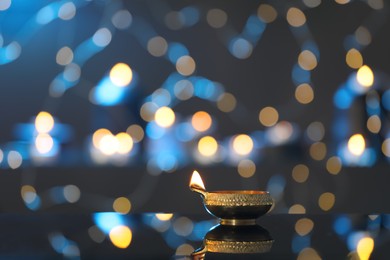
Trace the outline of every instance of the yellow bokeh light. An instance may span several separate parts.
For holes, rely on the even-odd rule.
[[[314,226],[314,222],[311,219],[307,218],[303,218],[301,219],[300,219],[296,222],[295,227],[296,232],[301,236],[304,236],[310,233],[312,230]]]
[[[156,216],[156,218],[162,221],[167,221],[171,219],[172,219],[173,215],[172,213],[158,213],[154,215]]]
[[[371,69],[371,68],[366,65],[360,67],[357,73],[356,78],[359,84],[363,86],[364,87],[370,87],[373,85],[374,81],[374,75]]]
[[[116,134],[116,137],[118,141],[118,147],[117,152],[120,154],[126,154],[130,152],[132,150],[133,146],[133,141],[132,137],[128,134],[123,132]]]
[[[130,212],[131,208],[131,204],[130,200],[125,197],[120,197],[116,199],[115,200],[113,204],[113,209],[117,212],[122,214],[126,214]]]
[[[309,169],[306,165],[302,164],[299,164],[295,166],[292,171],[292,176],[295,181],[299,183],[303,183],[308,179],[309,175]]]
[[[299,9],[294,7],[292,7],[288,10],[287,15],[287,21],[291,26],[295,27],[299,27],[305,24],[306,20],[305,14]]]
[[[160,107],[156,112],[154,117],[156,124],[160,126],[165,128],[169,127],[173,125],[175,121],[175,114],[173,110],[171,108],[164,106],[165,107]]]
[[[38,133],[47,133],[51,131],[53,129],[54,125],[54,119],[50,113],[43,111],[36,116],[35,123],[35,127]]]
[[[301,68],[309,71],[314,69],[317,65],[317,59],[315,55],[310,51],[309,50],[305,50],[301,52],[298,57],[298,63]]]
[[[205,136],[200,139],[198,143],[198,150],[201,155],[208,157],[215,155],[218,149],[218,144],[216,140],[213,137],[209,136]]]
[[[112,155],[117,152],[119,145],[119,143],[116,137],[110,134],[102,137],[100,141],[98,146],[101,152],[106,155]]]
[[[240,155],[247,155],[252,152],[253,146],[254,146],[252,138],[250,136],[243,134],[234,137],[232,145],[235,152]]]
[[[100,149],[100,142],[103,137],[107,135],[112,135],[112,133],[107,129],[102,128],[95,131],[92,138],[93,144],[95,148]]]
[[[279,113],[278,112],[275,108],[268,106],[269,107],[264,107],[259,113],[259,120],[262,125],[269,127],[275,125],[278,121],[279,117]]]
[[[209,130],[212,124],[212,119],[210,115],[207,112],[203,111],[197,111],[192,117],[192,118],[191,122],[194,129],[199,132],[203,132]]]
[[[277,13],[276,9],[272,6],[268,4],[261,4],[258,9],[257,12],[258,17],[264,22],[266,23],[270,23],[274,21],[277,17]]]
[[[390,138],[388,138],[382,143],[382,147],[381,148],[383,153],[386,157],[390,157]]]
[[[346,62],[348,66],[354,69],[357,69],[363,66],[363,58],[360,52],[356,49],[353,48],[349,50],[346,55]]]
[[[217,105],[218,109],[222,111],[227,113],[233,111],[236,107],[237,102],[236,99],[233,94],[229,93],[224,93],[218,98]]]
[[[315,160],[319,161],[324,159],[326,155],[327,151],[327,147],[326,147],[325,143],[321,142],[316,142],[310,146],[309,152],[311,157]]]
[[[109,76],[112,83],[117,86],[122,87],[127,86],[131,81],[133,77],[133,73],[131,69],[127,64],[123,63],[117,63],[110,71],[110,72]]]
[[[360,260],[368,260],[374,248],[374,240],[370,237],[364,237],[360,239],[357,245],[357,253],[359,257]]]
[[[133,139],[133,142],[136,143],[137,143],[143,140],[145,134],[143,128],[140,126],[136,124],[129,126],[126,131]]]
[[[299,204],[294,204],[296,205],[291,206],[289,209],[288,213],[291,214],[305,214],[306,212],[306,210],[304,206]]]
[[[358,156],[362,155],[365,150],[365,148],[366,146],[364,137],[360,134],[356,134],[352,136],[351,136],[348,142],[348,150],[354,155]]]
[[[254,162],[251,160],[245,159],[240,161],[237,168],[238,168],[238,172],[240,175],[241,176],[245,178],[249,178],[253,176],[255,174],[256,170],[256,166]]]
[[[52,150],[54,143],[53,139],[49,134],[45,133],[41,133],[40,135],[39,133],[35,140],[35,146],[37,150],[40,154],[46,154]]]
[[[326,192],[322,194],[321,195],[319,198],[318,203],[320,207],[323,211],[328,211],[334,206],[335,202],[335,196],[334,194],[329,192]]]
[[[341,160],[337,156],[333,156],[327,160],[326,167],[327,171],[331,174],[336,175],[341,171],[342,167]]]
[[[308,247],[300,251],[299,256],[298,254],[297,260],[322,260],[318,253],[315,249]]]
[[[194,73],[194,72],[196,68],[196,64],[193,58],[189,56],[186,55],[181,57],[176,61],[176,68],[178,72],[179,73],[184,76],[188,76]]]
[[[371,132],[377,134],[375,133],[379,133],[382,124],[381,123],[380,117],[377,115],[372,115],[374,116],[370,116],[367,121],[367,129]]]
[[[114,246],[123,249],[127,248],[130,244],[132,240],[132,233],[129,227],[120,225],[121,226],[117,226],[111,229],[109,233],[109,237]]]
[[[295,97],[298,102],[302,104],[308,104],[312,102],[314,98],[314,92],[312,88],[309,84],[305,83],[303,83],[296,88],[295,93]]]

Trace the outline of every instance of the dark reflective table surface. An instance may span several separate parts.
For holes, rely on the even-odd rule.
[[[115,213],[76,214],[39,213],[34,215],[26,214],[0,214],[0,258],[14,259],[19,258],[52,259],[192,259],[191,252],[203,250],[205,254],[197,255],[198,259],[343,259],[376,259],[390,259],[390,214],[369,215],[345,214],[300,215],[272,214],[259,218],[256,226],[238,227],[216,226],[219,222],[206,214],[198,215],[188,215],[179,213],[167,214],[159,214],[151,213],[122,215]]]

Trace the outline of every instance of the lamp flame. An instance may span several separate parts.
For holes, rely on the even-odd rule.
[[[190,183],[190,188],[193,189],[198,189],[204,191],[206,190],[203,182],[199,173],[195,170],[192,175]]]

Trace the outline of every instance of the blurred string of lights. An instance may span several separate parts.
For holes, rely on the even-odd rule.
[[[194,161],[198,164],[207,165],[224,163],[236,167],[240,177],[249,178],[255,175],[259,156],[264,148],[281,146],[297,142],[303,135],[310,142],[309,155],[315,161],[326,161],[326,170],[336,176],[344,165],[370,166],[376,161],[380,150],[385,157],[390,157],[390,142],[386,132],[385,121],[386,114],[390,107],[390,92],[386,90],[387,78],[386,74],[374,74],[370,67],[363,62],[362,49],[369,45],[376,30],[385,19],[384,1],[378,0],[367,0],[367,4],[372,8],[373,14],[352,35],[348,35],[345,41],[347,65],[354,70],[346,83],[341,86],[334,96],[335,107],[341,111],[334,125],[343,130],[348,122],[348,114],[357,99],[363,95],[368,118],[366,126],[373,140],[378,136],[382,138],[379,149],[366,146],[367,140],[360,131],[349,136],[350,131],[338,131],[336,135],[341,145],[331,157],[324,141],[325,127],[321,122],[313,122],[302,132],[295,123],[280,119],[284,117],[276,106],[267,106],[259,109],[258,118],[262,130],[225,137],[221,140],[216,140],[217,120],[209,111],[200,110],[189,116],[182,115],[174,110],[175,106],[194,97],[211,102],[222,112],[231,114],[242,103],[220,83],[197,74],[197,62],[183,43],[166,40],[143,17],[135,16],[123,7],[120,1],[110,2],[103,1],[105,11],[96,32],[76,47],[64,46],[58,50],[55,61],[65,69],[51,81],[48,92],[51,98],[61,98],[68,90],[81,84],[83,66],[90,59],[109,46],[117,30],[131,33],[150,55],[169,61],[175,69],[156,90],[144,99],[138,112],[145,123],[133,123],[121,132],[115,133],[107,128],[95,129],[87,139],[90,163],[97,165],[129,166],[136,161],[137,155],[143,151],[148,174],[157,176],[164,172],[172,172]],[[188,6],[174,12],[168,7],[163,15],[166,28],[177,31],[205,21],[213,30],[226,30],[227,39],[222,39],[226,47],[233,57],[240,59],[249,58],[268,25],[283,15],[300,48],[296,63],[292,66],[291,77],[295,87],[294,98],[302,108],[314,101],[314,90],[310,73],[317,67],[320,57],[319,49],[308,28],[305,9],[315,8],[321,4],[321,0],[305,0],[287,8],[263,3],[248,18],[242,31],[238,33],[228,22],[228,13],[218,8],[204,10],[195,6]],[[40,166],[53,165],[58,161],[62,151],[62,145],[72,141],[72,127],[61,123],[52,113],[41,111],[28,123],[16,125],[15,134],[20,142],[4,145],[0,151],[1,167],[15,169],[25,166]],[[77,10],[92,5],[93,1],[55,1],[43,7],[26,24],[25,28],[35,28],[26,34],[23,28],[13,42],[2,34],[1,41],[10,43],[1,49],[1,64],[7,64],[16,60],[32,35],[39,29],[57,19],[67,22],[77,16]],[[117,63],[90,89],[88,100],[97,106],[108,107],[121,106],[140,83],[139,75],[127,63]],[[39,196],[32,183],[21,186],[21,195],[27,207],[33,210],[40,209],[43,197],[54,204],[65,203],[75,203],[79,200],[81,192],[77,186],[53,187]],[[268,187],[274,198],[282,200],[286,179],[281,175],[275,175],[269,180]],[[309,174],[308,166],[299,163],[292,169],[292,178],[299,183],[307,182]],[[318,205],[324,211],[331,209],[335,202],[335,195],[327,191],[318,198]],[[113,210],[121,212],[129,212],[131,208],[130,197],[113,199]],[[3,14],[13,7],[13,1],[2,0],[0,6]],[[304,205],[296,204],[289,208],[290,213],[305,211]],[[339,4],[348,4],[350,1],[335,1]]]

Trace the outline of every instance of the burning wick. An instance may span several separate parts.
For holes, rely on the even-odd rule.
[[[200,193],[204,195],[206,191],[204,184],[199,173],[195,170],[192,175],[189,186],[192,191]]]

